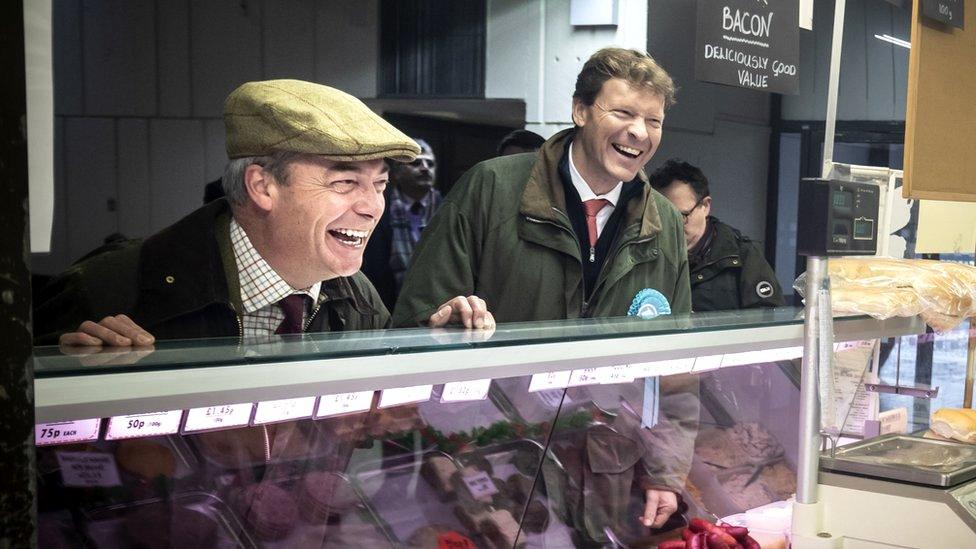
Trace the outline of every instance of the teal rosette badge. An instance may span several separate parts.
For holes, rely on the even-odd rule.
[[[666,297],[661,293],[655,289],[645,288],[636,294],[628,311],[628,316],[635,316],[644,319],[651,319],[663,315],[667,315],[671,313],[670,305]]]

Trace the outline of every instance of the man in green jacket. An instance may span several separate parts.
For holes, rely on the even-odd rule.
[[[292,79],[245,83],[227,97],[224,113],[228,162],[222,182],[227,198],[208,204],[155,235],[99,252],[80,262],[50,283],[34,315],[39,342],[68,346],[147,345],[158,339],[236,336],[242,339],[285,333],[383,328],[390,315],[365,277],[359,271],[364,247],[383,211],[388,172],[384,159],[410,161],[419,153],[419,146],[347,93],[321,85]],[[494,324],[478,298],[461,297],[445,302],[443,322],[459,321],[468,326]]]
[[[650,288],[661,292],[675,314],[691,312],[691,296],[681,219],[669,202],[649,186],[641,167],[649,161],[660,143],[665,111],[675,100],[672,78],[646,53],[607,47],[588,59],[577,79],[572,111],[575,127],[552,136],[538,152],[500,157],[477,164],[457,182],[427,229],[415,253],[394,312],[394,326],[433,324],[450,312],[438,306],[448,297],[473,294],[483,299],[498,322],[625,316],[639,291]],[[661,411],[672,434],[667,437],[668,452],[641,452],[642,474],[637,482],[645,492],[647,502],[640,518],[644,525],[660,527],[677,508],[676,492],[682,490],[692,450],[697,419],[697,384],[662,380],[663,402]],[[577,531],[584,531],[589,541],[606,542],[603,525],[635,520],[633,516],[622,518],[626,506],[617,499],[603,506],[610,518],[587,515],[576,520]],[[634,462],[609,467],[622,475],[610,475],[617,484]],[[586,477],[609,470],[591,462],[584,470]],[[633,447],[640,447],[643,434],[626,433]],[[567,505],[575,512],[591,505],[574,500]],[[668,407],[669,397],[679,395],[682,405]],[[603,492],[629,493],[629,484]],[[588,492],[583,498],[601,496]]]
[[[707,178],[699,168],[677,159],[670,159],[650,176],[650,184],[673,203],[684,218],[684,228],[688,250],[693,309],[698,312],[705,311],[784,306],[783,295],[772,268],[765,259],[759,246],[736,229],[709,215],[712,201]]]

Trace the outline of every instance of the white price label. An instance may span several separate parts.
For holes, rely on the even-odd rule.
[[[42,446],[63,444],[94,441],[98,440],[101,419],[81,420],[39,424],[35,425],[35,446]]]
[[[487,397],[491,382],[491,378],[485,379],[461,382],[451,382],[445,384],[442,392],[441,399],[442,403],[484,400]]]
[[[253,421],[253,425],[259,425],[308,418],[312,416],[315,406],[316,397],[302,397],[304,398],[288,399],[260,402],[257,405]]]
[[[635,369],[628,365],[623,365],[619,366],[613,366],[600,369],[604,371],[605,375],[601,376],[601,383],[606,384],[632,383],[636,378],[635,373]]]
[[[386,408],[399,405],[419,402],[423,402],[429,400],[433,389],[433,384],[387,389],[381,391],[378,408]]]
[[[117,467],[112,454],[85,452],[56,452],[64,485],[72,487],[108,487],[117,486],[121,484]]]
[[[248,425],[253,407],[253,403],[239,403],[190,409],[187,414],[183,429],[185,433],[201,431],[244,426]]]
[[[489,498],[498,492],[497,488],[489,475],[483,471],[462,477],[466,486],[475,499],[480,499]]]
[[[686,358],[684,359],[677,359],[651,362],[641,363],[642,373],[642,377],[648,377],[665,376],[691,372],[695,363],[695,358]]]
[[[570,387],[574,387],[587,385],[598,384],[601,382],[601,377],[604,373],[601,368],[589,368],[585,369],[572,370],[568,385]]]
[[[694,360],[693,372],[695,373],[713,370],[717,369],[721,367],[724,355],[710,355],[698,357]]]
[[[553,372],[532,375],[528,391],[535,392],[552,389],[563,389],[568,386],[572,370]]]
[[[178,432],[183,413],[181,409],[172,411],[116,416],[110,418],[105,436],[105,440],[114,440],[174,434]]]
[[[322,418],[358,412],[368,411],[371,407],[374,395],[374,391],[360,391],[356,392],[329,395],[325,395],[320,398],[315,417]]]

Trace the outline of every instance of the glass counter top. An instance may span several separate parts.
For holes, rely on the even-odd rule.
[[[802,308],[777,308],[701,313],[661,317],[647,321],[633,317],[595,318],[501,324],[493,331],[452,328],[439,329],[421,328],[306,334],[241,340],[237,337],[158,341],[154,346],[143,348],[77,348],[78,354],[66,354],[57,346],[35,347],[35,378],[65,376],[231,365],[318,360],[478,348],[504,347],[576,341],[618,339],[670,334],[746,329],[771,326],[802,324]]]

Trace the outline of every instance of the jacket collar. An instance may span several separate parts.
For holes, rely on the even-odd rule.
[[[227,305],[240,314],[242,310],[236,265],[229,237],[229,225],[232,213],[226,199],[219,199],[196,210],[181,220],[146,239],[140,253],[139,280],[140,296],[137,308],[146,325],[160,322],[216,304]],[[320,302],[348,299],[359,312],[367,314],[376,313],[364,295],[354,288],[346,276],[323,282],[322,290],[327,295]]]
[[[565,223],[566,201],[565,193],[558,172],[559,163],[566,150],[568,142],[576,132],[574,127],[556,134],[544,143],[532,168],[521,198],[520,213],[527,216],[559,223]],[[661,219],[646,174],[641,169],[636,177],[642,184],[642,192],[639,199],[632,199],[625,205],[626,209],[623,226],[627,227],[639,221],[641,225],[638,237],[643,238],[657,234],[661,229]]]

